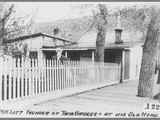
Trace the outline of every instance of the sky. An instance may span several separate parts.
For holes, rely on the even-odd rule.
[[[82,12],[77,9],[76,8],[77,4],[67,3],[60,3],[46,2],[40,3],[34,2],[32,3],[28,2],[26,3],[15,3],[14,2],[17,13],[15,14],[18,16],[24,16],[28,14],[32,14],[36,22],[46,22],[53,21],[61,19],[67,19],[80,17],[85,16],[91,15],[92,14],[90,10],[83,12]]]
[[[64,2],[28,2],[13,2],[14,5],[15,3],[16,12],[17,10],[16,15],[18,16],[22,16],[29,15],[33,16],[35,22],[49,22],[62,19],[67,19],[80,17],[84,16],[88,16],[92,15],[92,9],[96,7],[88,7],[84,9],[79,9],[80,4],[81,5],[88,4],[93,4],[95,5],[99,3],[93,3],[92,2],[88,3],[84,2],[86,3]],[[136,4],[141,5],[143,5],[144,3],[142,2],[137,2],[139,3],[133,2],[107,2],[109,3],[105,3],[109,9],[116,8],[120,8],[132,6]],[[146,3],[144,4],[148,4],[150,5],[151,3]],[[158,3],[153,3],[151,4],[156,4]],[[10,4],[12,4],[11,2]]]

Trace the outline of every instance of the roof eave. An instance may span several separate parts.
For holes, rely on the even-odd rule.
[[[23,40],[37,37],[41,36],[45,36],[51,38],[57,39],[64,42],[70,43],[74,43],[74,42],[60,38],[56,37],[43,33],[39,32],[40,33],[36,33],[34,34],[21,36],[13,39],[10,39],[3,42],[6,43],[13,43],[14,42]]]

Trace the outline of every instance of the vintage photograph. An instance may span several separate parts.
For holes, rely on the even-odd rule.
[[[37,117],[70,118],[130,118],[159,118],[160,116],[160,36],[160,3],[134,2],[45,2],[0,2],[0,117]]]

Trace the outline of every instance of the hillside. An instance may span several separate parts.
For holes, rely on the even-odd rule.
[[[53,29],[55,28],[59,28],[59,34],[56,36],[60,37],[73,41],[77,41],[88,32],[91,31],[97,32],[94,25],[91,29],[90,26],[92,25],[93,21],[92,17],[81,17],[83,18],[70,19],[54,21],[54,22],[43,23],[39,23],[35,24],[34,28],[34,32],[41,32],[53,35]],[[108,25],[105,27],[107,27],[107,31],[112,32],[113,32],[116,26],[116,18],[115,16],[111,16],[109,17],[108,18]],[[131,32],[136,32],[139,30],[135,30],[131,29],[133,28],[126,19],[121,20],[123,21],[122,27],[124,31]],[[132,38],[135,36],[129,36]]]
[[[52,34],[53,36],[53,30],[56,26],[57,27],[60,29],[60,34],[58,36],[74,41],[80,40],[78,39],[83,36],[87,31],[95,31],[94,26],[91,30],[90,27],[91,26],[93,19],[92,21],[92,17],[83,17],[81,18],[73,19],[59,20],[54,22],[42,23],[35,24],[34,32],[41,32],[49,34]],[[106,27],[110,29],[114,27],[115,25],[114,20],[111,20],[107,23],[111,23]]]
[[[58,35],[59,36],[64,38],[67,39],[74,41],[77,41],[89,27],[91,24],[92,19],[90,17],[87,17],[79,19],[75,19],[59,20],[54,22],[44,23],[39,23],[35,25],[35,32],[41,32],[53,35],[53,29],[56,28],[56,27],[60,29],[60,31]]]

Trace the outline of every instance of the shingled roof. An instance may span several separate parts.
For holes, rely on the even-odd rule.
[[[144,43],[142,36],[143,35],[138,32],[134,32],[124,31],[122,33],[122,37],[123,43],[119,44],[115,44],[115,32],[113,31],[108,31],[106,34],[105,48],[110,49],[117,49],[122,48],[120,49],[126,48],[130,48],[136,45],[138,45],[142,46]],[[94,31],[92,31],[85,34],[85,35],[81,37],[81,39],[77,42],[78,43],[70,47],[72,49],[95,49],[96,47],[96,41],[97,33]]]
[[[43,36],[56,39],[62,41],[69,43],[71,43],[73,42],[62,38],[60,38],[53,36],[43,33],[33,33],[35,34],[26,35],[15,38],[3,41],[6,43],[12,43],[13,42],[20,41],[28,39],[37,37],[42,36]]]

